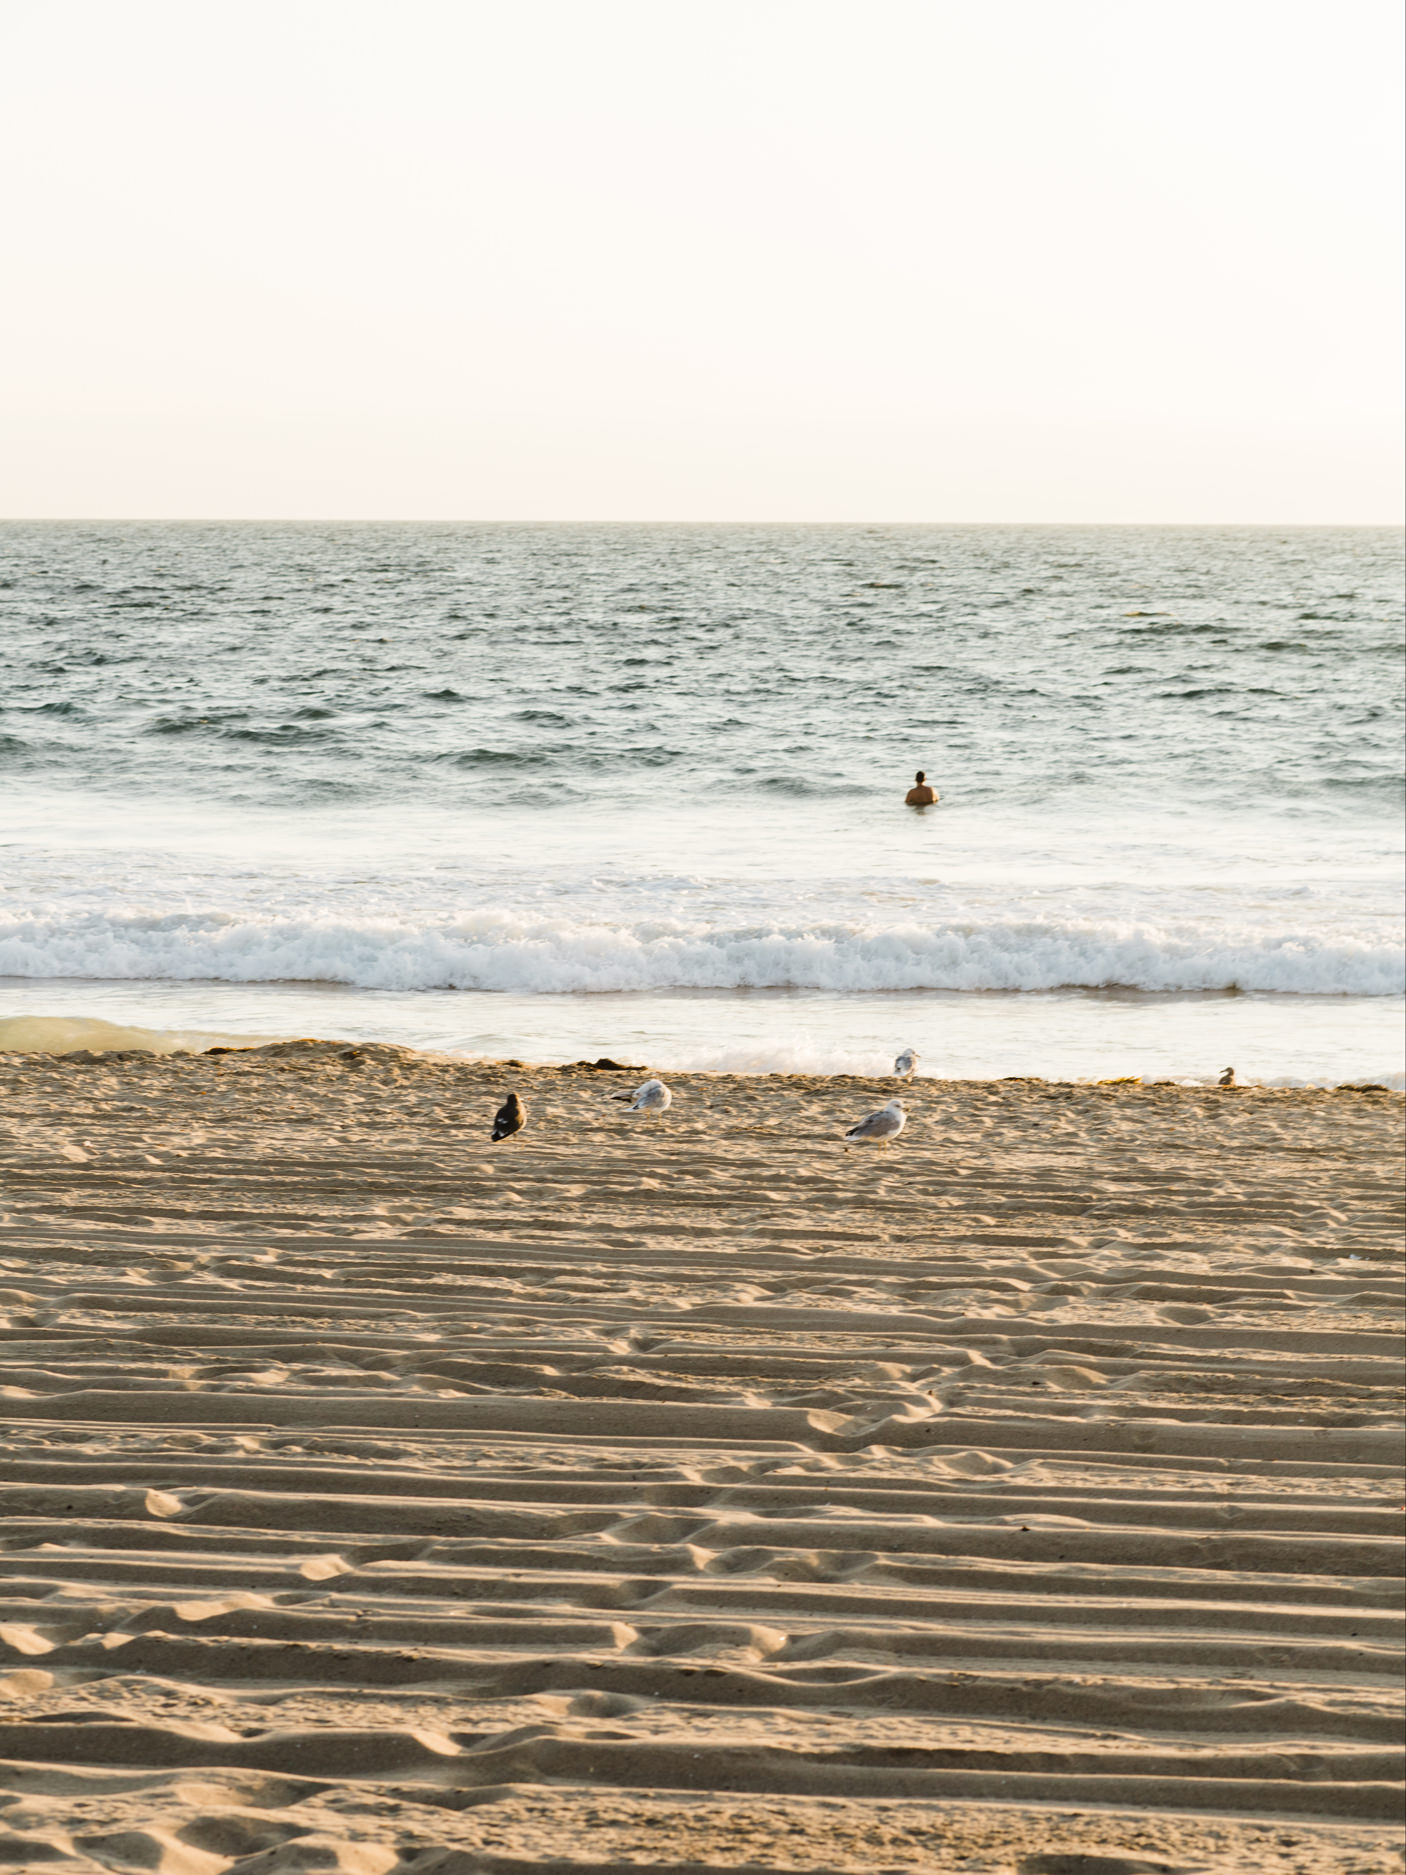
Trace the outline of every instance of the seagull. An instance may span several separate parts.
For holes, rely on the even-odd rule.
[[[510,1092],[495,1116],[492,1131],[493,1142],[501,1141],[525,1128],[527,1116],[525,1106],[516,1092]]]
[[[630,1093],[616,1093],[609,1097],[614,1100],[630,1103],[627,1110],[633,1113],[661,1113],[669,1107],[672,1101],[672,1093],[668,1086],[655,1077],[644,1082]]]
[[[1222,1073],[1217,1084],[1222,1087],[1233,1087],[1236,1083],[1235,1071],[1233,1067],[1227,1067]]]
[[[882,1108],[870,1114],[846,1131],[844,1137],[847,1144],[875,1142],[885,1144],[904,1130],[907,1116],[902,1101],[895,1099]]]
[[[911,1080],[915,1073],[917,1063],[920,1057],[915,1049],[909,1047],[902,1051],[897,1057],[894,1064],[894,1074],[899,1077]]]

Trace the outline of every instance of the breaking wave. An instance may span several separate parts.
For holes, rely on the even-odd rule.
[[[933,923],[712,926],[665,919],[618,924],[484,911],[430,919],[134,911],[0,917],[0,977],[327,983],[381,990],[476,990],[522,994],[680,990],[808,989],[837,992],[1122,989],[1161,993],[1221,991],[1358,996],[1399,995],[1406,986],[1406,963],[1398,946],[1378,940],[1255,932],[1208,926],[1037,919]]]

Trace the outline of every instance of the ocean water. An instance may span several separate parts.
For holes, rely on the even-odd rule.
[[[1206,1077],[1233,1063],[1244,1080],[1397,1079],[1403,1070],[1401,535],[1391,530],[52,524],[0,527],[0,1021],[99,1021],[193,1037],[337,1034],[547,1061],[607,1054],[656,1066],[881,1070],[908,1043],[931,1074]],[[942,791],[937,809],[901,806],[917,767]]]

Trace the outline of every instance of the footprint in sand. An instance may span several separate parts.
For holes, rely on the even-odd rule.
[[[353,1572],[353,1565],[349,1563],[339,1554],[328,1554],[309,1558],[298,1565],[298,1573],[305,1579],[311,1581],[329,1580],[341,1575]]]
[[[381,1844],[348,1841],[317,1834],[298,1837],[279,1846],[239,1860],[239,1875],[301,1875],[302,1871],[330,1872],[334,1875],[385,1875],[402,1860],[397,1849]],[[222,1860],[217,1866],[228,1867]]]
[[[1192,1871],[1166,1862],[1116,1856],[1107,1856],[1078,1852],[1052,1852],[1022,1857],[1017,1866],[1018,1875],[1192,1875]]]
[[[0,1677],[0,1695],[23,1700],[34,1698],[50,1690],[55,1682],[55,1675],[37,1667],[17,1670]]]
[[[246,1857],[261,1853],[298,1837],[305,1837],[313,1833],[309,1825],[234,1814],[214,1814],[197,1817],[174,1832],[182,1842],[221,1857]],[[204,1786],[178,1788],[174,1794],[182,1801],[213,1810],[225,1810],[241,1801],[256,1802],[260,1794],[226,1790]]]
[[[93,1858],[93,1862],[110,1867],[159,1870],[161,1875],[214,1875],[228,1866],[226,1858],[188,1845],[166,1830],[154,1827],[74,1836],[74,1846]]]

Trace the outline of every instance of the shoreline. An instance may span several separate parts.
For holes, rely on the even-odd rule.
[[[824,1070],[758,1067],[672,1068],[645,1062],[625,1063],[608,1056],[559,1063],[347,1037],[247,1036],[214,1029],[161,1031],[91,1018],[18,1017],[0,1018],[0,1059],[36,1057],[55,1059],[159,1059],[261,1054],[281,1049],[390,1050],[423,1060],[456,1063],[488,1071],[539,1073],[602,1070],[667,1075],[670,1079],[711,1078],[826,1080],[881,1086],[987,1086],[1021,1082],[1057,1087],[1129,1086],[1198,1089],[1219,1087],[1219,1077],[1118,1075],[1065,1077],[1033,1074],[1009,1074],[982,1076],[938,1075],[920,1068],[910,1083],[888,1073],[866,1074],[843,1068]],[[1384,1079],[1314,1080],[1288,1076],[1266,1081],[1237,1075],[1236,1088],[1275,1091],[1309,1090],[1366,1093],[1406,1091],[1406,1076],[1392,1072]]]
[[[666,1843],[673,1867],[1012,1868],[1054,1855],[1330,1875],[1382,1864],[1401,1819],[1399,1093],[925,1079],[892,1146],[846,1151],[841,1129],[895,1090],[859,1076],[673,1074],[669,1113],[633,1120],[606,1097],[642,1079],[641,1068],[491,1066],[387,1045],[299,1041],[212,1055],[0,1055],[0,1411],[7,1546],[0,1556],[0,1681],[13,1854],[80,1875],[94,1840],[202,1850],[201,1875],[279,1846],[386,1873],[415,1855],[562,1867],[583,1848],[611,1867]],[[496,1146],[487,1134],[507,1080],[528,1104],[527,1130]]]

